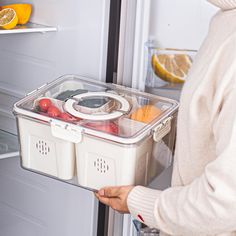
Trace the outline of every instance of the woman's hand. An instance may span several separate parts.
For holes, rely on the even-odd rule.
[[[129,210],[127,204],[127,199],[129,192],[135,187],[133,186],[120,186],[118,187],[107,187],[100,189],[97,193],[96,191],[95,195],[98,199],[98,200],[104,204],[109,206],[115,210],[121,213],[129,213]]]

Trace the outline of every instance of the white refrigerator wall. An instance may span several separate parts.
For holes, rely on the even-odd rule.
[[[151,0],[150,13],[149,39],[153,39],[157,40],[160,46],[163,47],[190,49],[198,50],[200,45],[207,33],[210,19],[217,9],[205,0]]]
[[[66,74],[75,74],[82,75],[101,80],[105,80],[107,53],[109,14],[110,0],[72,0],[68,1],[64,0],[57,1],[53,0],[32,0],[33,8],[31,22],[57,27],[57,32],[37,33],[7,34],[0,34],[0,69],[1,73],[0,78],[0,113],[0,129],[10,130],[14,133],[13,122],[7,118],[12,118],[11,113],[12,104],[27,93],[47,82],[55,79],[59,76]],[[1,5],[13,3],[16,1],[2,0]]]

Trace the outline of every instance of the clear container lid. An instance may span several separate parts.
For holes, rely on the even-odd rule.
[[[178,104],[176,101],[161,97],[137,91],[136,90],[113,84],[108,84],[85,78],[72,75],[68,75],[60,78],[49,84],[47,84],[34,91],[15,104],[14,109],[16,115],[20,115],[49,123],[56,122],[72,127],[79,132],[92,135],[113,141],[127,144],[132,143],[136,143],[149,134],[155,126],[173,114],[178,109]]]

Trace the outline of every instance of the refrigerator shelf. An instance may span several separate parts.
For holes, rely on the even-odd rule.
[[[3,159],[11,157],[19,156],[19,151],[18,153],[19,148],[18,145],[18,141],[17,136],[10,133],[6,132],[2,130],[0,130],[0,160]]]
[[[17,25],[14,29],[8,30],[0,29],[0,34],[8,34],[25,33],[34,33],[38,32],[42,33],[47,32],[53,32],[57,31],[57,27],[47,26],[30,22],[25,25]]]

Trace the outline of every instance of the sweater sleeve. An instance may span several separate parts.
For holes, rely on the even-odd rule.
[[[220,110],[213,123],[214,136],[216,144],[216,154],[217,158],[206,166],[204,173],[189,185],[181,187],[173,187],[164,191],[152,190],[139,186],[135,187],[130,193],[128,197],[128,206],[131,213],[135,218],[142,221],[148,226],[157,228],[166,233],[172,235],[184,235],[207,234],[212,235],[236,230],[236,138],[236,90],[234,87],[225,97]]]

